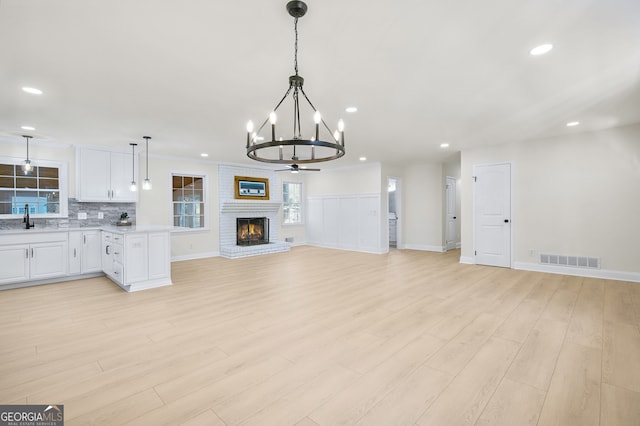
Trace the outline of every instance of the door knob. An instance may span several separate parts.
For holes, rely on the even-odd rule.
[[[504,223],[509,223],[509,219],[504,219]]]
[[[457,219],[456,215],[455,217],[454,215],[453,219]]]

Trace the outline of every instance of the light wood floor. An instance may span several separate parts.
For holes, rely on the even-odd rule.
[[[285,253],[233,260],[219,258],[173,263],[173,286],[128,295],[104,277],[0,292],[0,403],[64,404],[66,425],[106,424],[170,425],[332,425],[336,424],[387,425],[640,425],[640,284],[528,272],[458,264],[459,251],[445,254],[395,250],[386,256],[302,247]]]

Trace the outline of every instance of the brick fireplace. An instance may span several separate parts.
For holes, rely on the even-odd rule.
[[[281,252],[290,250],[290,244],[279,240],[279,229],[280,211],[282,203],[281,187],[275,172],[228,165],[219,165],[219,198],[220,207],[219,224],[220,256],[228,258],[236,258]],[[270,200],[250,200],[234,199],[234,176],[249,176],[269,179]],[[251,243],[238,243],[238,231],[239,221],[246,218],[257,219],[265,219],[268,224],[268,230],[266,234],[262,231],[263,235],[262,240],[259,244],[254,243],[257,237],[255,230],[255,222],[248,224],[253,224],[253,231],[249,230]]]

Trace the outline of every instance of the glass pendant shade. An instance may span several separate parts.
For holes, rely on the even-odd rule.
[[[22,136],[26,139],[27,149],[27,153],[26,158],[21,167],[21,169],[25,175],[26,175],[30,174],[33,170],[33,166],[29,158],[29,139],[33,137],[28,135],[24,135]]]
[[[132,147],[132,180],[130,184],[130,188],[129,188],[131,192],[136,192],[137,190],[137,184],[135,180],[135,147],[138,145],[135,143],[129,143]]]

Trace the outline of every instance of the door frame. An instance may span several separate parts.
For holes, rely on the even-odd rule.
[[[445,234],[444,251],[453,250],[459,248],[460,244],[457,240],[458,232],[457,233],[459,223],[458,218],[459,214],[458,211],[457,198],[458,200],[457,178],[453,176],[445,176]],[[451,179],[453,182],[454,194],[454,198],[453,202],[455,207],[454,210],[455,232],[454,230],[453,240],[448,240],[448,209],[449,197],[448,186]],[[454,241],[454,245],[452,246],[449,245],[449,241]]]
[[[396,195],[395,193],[396,201],[396,214],[397,218],[396,227],[396,248],[400,249],[404,248],[403,244],[402,233],[402,219],[401,221],[402,213],[402,179],[397,176],[387,176],[387,187],[388,189],[388,184],[391,179],[395,180],[396,184]],[[388,197],[388,191],[387,194],[387,210],[386,219],[387,239],[386,244],[387,250],[389,247],[388,222],[389,218]]]
[[[514,169],[514,163],[511,161],[505,161],[501,162],[472,164],[472,178],[475,182],[476,172],[476,167],[508,165],[510,166],[510,173],[509,177],[510,181],[510,204],[509,208],[510,214],[510,222],[511,226],[510,239],[509,268],[513,270],[514,262],[514,236],[515,232],[513,224],[514,222],[514,187],[513,183]],[[473,215],[472,219],[473,235],[473,264],[477,264],[476,255],[477,229],[476,228],[476,203],[477,205],[475,185],[473,185]]]

